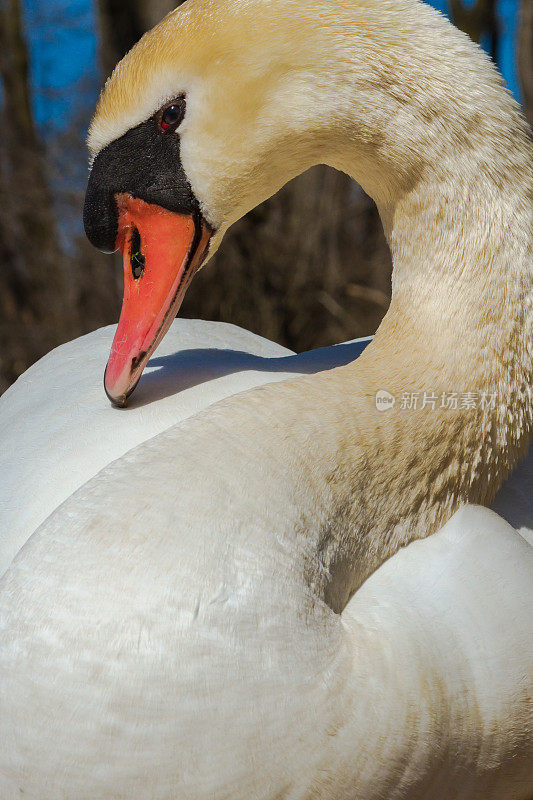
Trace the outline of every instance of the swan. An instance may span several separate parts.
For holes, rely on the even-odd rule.
[[[438,14],[415,0],[277,0],[190,0],[144,37],[118,66],[103,92],[89,138],[93,159],[84,216],[88,238],[103,249],[123,249],[126,293],[105,376],[105,388],[114,405],[134,407],[98,414],[92,373],[110,334],[101,331],[52,353],[18,381],[2,403],[2,427],[20,426],[11,438],[0,603],[0,784],[2,797],[167,800],[171,798],[362,798],[529,800],[533,791],[531,719],[532,549],[516,528],[530,467],[519,467],[494,502],[515,519],[513,527],[486,506],[531,443],[531,237],[532,149],[522,117],[483,54]],[[318,355],[326,371],[241,331],[171,321],[194,271],[215,251],[230,224],[293,176],[319,161],[350,173],[376,198],[394,259],[392,305],[373,341],[338,346]],[[191,381],[174,358],[171,379],[188,387],[173,398],[155,358],[140,376],[157,345],[171,353],[195,349]],[[210,372],[204,341],[218,336],[229,371]],[[468,392],[468,404],[441,408],[437,398]],[[375,404],[383,391],[390,404],[383,411]]]

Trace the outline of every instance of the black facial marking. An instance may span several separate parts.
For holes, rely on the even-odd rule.
[[[106,252],[113,252],[116,246],[118,215],[115,199],[116,194],[125,193],[178,213],[199,215],[199,204],[191,188],[180,159],[180,136],[176,133],[167,133],[159,127],[157,114],[128,131],[121,137],[104,148],[97,156],[92,167],[86,193],[83,218],[86,235],[94,246]]]
[[[136,280],[142,277],[144,273],[145,261],[145,257],[141,250],[141,238],[138,229],[134,228],[130,243],[130,262],[133,276]]]

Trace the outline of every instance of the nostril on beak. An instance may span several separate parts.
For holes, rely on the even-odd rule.
[[[133,278],[136,280],[140,279],[144,273],[145,265],[145,257],[141,251],[141,237],[138,229],[134,226],[130,242],[130,261]]]

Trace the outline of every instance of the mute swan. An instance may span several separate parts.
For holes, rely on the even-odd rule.
[[[112,249],[117,238],[125,254],[126,298],[106,374],[106,392],[120,405],[130,394],[208,246],[213,253],[229,224],[291,177],[319,160],[352,173],[377,201],[394,257],[393,301],[375,338],[352,364],[218,399],[255,383],[239,376],[235,386],[210,387],[211,407],[198,396],[158,412],[137,439],[126,425],[122,454],[113,449],[129,412],[115,412],[116,433],[108,442],[72,440],[89,451],[90,463],[50,504],[37,502],[6,551],[0,594],[0,740],[1,797],[161,800],[171,798],[364,798],[528,800],[533,791],[531,723],[532,547],[489,510],[460,504],[489,501],[531,440],[531,147],[523,121],[483,54],[433,11],[414,0],[354,0],[217,2],[190,0],[146,36],[120,64],[104,91],[91,132],[92,165],[85,224],[92,242]],[[428,397],[456,391],[495,398],[494,405],[433,409]],[[57,364],[68,373],[70,357],[99,342],[104,331],[34,367],[34,376]],[[30,373],[6,398],[7,413],[27,394],[39,397]],[[385,391],[399,400],[385,411],[376,409],[376,393]],[[427,392],[425,407],[401,407],[415,392]],[[110,431],[111,422],[95,420],[94,433]],[[54,461],[39,442],[43,468]],[[245,347],[263,347],[253,336]],[[338,350],[329,366],[344,361]],[[47,512],[49,516],[18,550]]]

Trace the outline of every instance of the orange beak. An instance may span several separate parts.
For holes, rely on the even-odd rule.
[[[204,260],[211,233],[205,223],[190,216],[172,212],[126,194],[116,196],[119,217],[116,246],[121,250],[124,268],[124,294],[122,308],[104,378],[105,391],[113,404],[123,407],[134,390],[149,358],[159,344],[176,316],[190,282]]]

